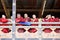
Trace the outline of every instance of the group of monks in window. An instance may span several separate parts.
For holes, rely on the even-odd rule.
[[[21,15],[21,14],[18,13],[15,20],[16,23],[20,23],[15,25],[18,26],[26,26],[24,25],[31,26],[38,26],[38,24],[32,24],[29,22],[38,22],[41,20],[39,19],[38,19],[35,14],[33,14],[31,19],[28,15],[28,14],[25,13],[23,18]],[[45,18],[41,19],[42,22],[60,22],[60,19],[59,18],[55,18],[55,16],[47,15]],[[12,22],[10,21],[12,20],[7,19],[5,15],[2,15],[2,18],[0,18],[0,23],[3,23],[4,26],[5,24],[4,23]],[[1,31],[5,33],[9,33],[11,30],[8,28],[3,28]],[[18,30],[19,34],[20,32],[24,32],[24,30],[19,28]],[[28,30],[32,33],[34,33],[36,31],[33,27],[33,30]],[[47,23],[46,25],[48,25]],[[7,24],[7,25],[8,25],[9,24]],[[44,24],[43,25],[44,27]]]
[[[18,26],[19,24],[20,26],[25,25],[31,25],[30,21],[31,22],[38,22],[38,17],[37,19],[35,14],[33,14],[31,19],[28,15],[29,14],[24,14],[24,19],[21,15],[21,14],[18,13],[15,20],[16,23],[21,23],[16,25]],[[8,19],[7,19],[5,15],[2,15],[2,18],[0,18],[0,23],[7,23],[12,21]],[[33,25],[34,25],[34,24],[33,23]]]
[[[39,20],[34,13],[32,16],[32,18],[29,17],[28,14],[25,13],[23,18],[21,15],[21,14],[18,13],[15,20],[16,23],[25,22],[38,22]],[[60,22],[60,19],[59,18],[55,18],[55,16],[47,15],[46,17],[41,19],[42,22]],[[6,23],[10,21],[11,23],[11,20],[8,20],[5,15],[2,15],[2,18],[0,18],[0,23],[3,22],[1,23]]]
[[[30,25],[30,22],[38,22],[38,17],[37,19],[35,14],[32,15],[32,19],[27,15],[29,14],[24,14],[24,18],[20,15],[22,14],[17,14],[16,21],[16,23],[20,23],[22,26],[22,24],[26,25]],[[33,25],[34,25],[34,24],[33,23]]]

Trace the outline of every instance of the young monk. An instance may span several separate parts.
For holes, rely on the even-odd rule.
[[[55,16],[53,16],[49,15],[48,18],[48,22],[55,22]],[[54,26],[54,24],[50,24],[47,26]]]
[[[42,19],[42,22],[47,22],[48,18],[47,20],[48,16],[48,14],[46,17]]]
[[[38,19],[34,13],[32,16],[31,22],[38,22]],[[38,26],[38,24],[31,24],[31,26]]]
[[[2,18],[0,18],[0,23],[3,23],[1,24],[0,25],[1,26],[7,26],[11,24],[5,24],[11,21],[7,19],[5,15],[2,15]]]
[[[32,16],[32,17],[31,21],[34,22],[38,22],[38,19],[34,13]]]
[[[30,22],[31,20],[28,15],[28,14],[25,13],[24,16],[24,20],[25,22],[21,24],[27,25],[25,26],[30,26],[32,24]]]
[[[24,17],[25,22],[30,22],[31,20],[28,15],[28,13],[27,15],[25,12]]]
[[[47,20],[51,18],[51,15],[47,15],[42,21],[43,22],[49,22],[49,20]],[[50,26],[47,24],[42,24],[42,26]]]
[[[48,19],[48,22],[55,22],[55,16],[50,16],[52,17]]]
[[[46,18],[44,18],[43,22],[55,22],[55,17],[50,15],[47,15]],[[54,24],[44,24],[46,25],[42,24],[45,26],[52,26]]]
[[[8,20],[5,15],[2,15],[2,18],[0,19],[2,23],[7,23],[8,21]]]
[[[17,14],[17,17],[15,21],[16,21],[16,23],[24,22],[22,21],[24,20],[23,17],[20,15],[22,14]],[[24,26],[21,24],[17,24],[17,26]]]
[[[22,18],[21,14],[17,14],[16,23],[23,22],[23,16]]]

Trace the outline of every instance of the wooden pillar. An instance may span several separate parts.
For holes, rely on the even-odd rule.
[[[41,8],[39,12],[39,17],[42,17],[43,14],[45,9],[46,1],[47,0],[42,0],[42,3]]]
[[[8,18],[10,18],[10,14],[9,10],[7,10],[5,2],[4,1],[6,0],[1,0],[2,5],[4,10],[7,17]]]

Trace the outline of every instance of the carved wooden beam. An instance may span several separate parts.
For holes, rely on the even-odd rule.
[[[42,0],[42,3],[41,8],[39,12],[39,17],[42,17],[43,14],[45,9],[46,1],[47,0]]]
[[[10,18],[10,13],[8,9],[7,11],[6,5],[4,1],[5,0],[1,0],[2,5],[4,10],[7,17],[8,18]]]

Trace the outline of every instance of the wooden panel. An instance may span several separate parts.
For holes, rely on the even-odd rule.
[[[23,0],[18,0],[17,3],[17,8],[36,8],[37,2],[37,0],[25,0],[27,1]]]
[[[53,6],[55,0],[47,0],[46,5],[46,7],[44,8],[48,9],[46,8],[50,9],[51,8],[52,10]]]
[[[60,9],[60,0],[55,0],[54,8],[56,8]]]

